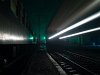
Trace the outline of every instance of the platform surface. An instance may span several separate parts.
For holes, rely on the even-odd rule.
[[[58,71],[54,65],[53,64],[48,57],[45,52],[39,52],[35,53],[32,57],[31,63],[29,65],[25,73],[23,74],[26,75],[60,75]]]

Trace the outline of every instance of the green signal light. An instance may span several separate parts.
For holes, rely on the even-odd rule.
[[[43,37],[44,41],[46,38],[47,37]]]
[[[32,40],[35,38],[33,37],[28,38],[31,40]]]
[[[46,40],[46,38],[47,37],[43,36],[42,35],[41,40]]]

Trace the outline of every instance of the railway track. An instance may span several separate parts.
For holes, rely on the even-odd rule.
[[[59,53],[50,53],[50,55],[56,60],[54,61],[58,61],[57,62],[63,69],[68,75],[99,75],[99,73],[96,73],[88,69],[73,61],[69,59],[63,55]],[[90,63],[90,65],[91,65],[91,64]],[[92,68],[92,67],[91,66],[91,68]]]

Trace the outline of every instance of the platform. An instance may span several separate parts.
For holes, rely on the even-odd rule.
[[[55,66],[54,66],[52,62],[48,57],[45,52],[36,52],[32,57],[32,58],[30,62],[32,63],[29,63],[27,69],[26,67],[26,71],[24,71],[23,75],[60,75],[58,71]]]

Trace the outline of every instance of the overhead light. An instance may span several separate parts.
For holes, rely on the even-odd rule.
[[[18,41],[24,40],[27,39],[22,36],[13,35],[4,33],[0,33],[0,40],[7,41],[7,40],[11,41],[9,40]]]
[[[61,39],[67,38],[71,37],[83,34],[95,31],[100,30],[100,27],[96,27],[98,28],[95,28],[84,31],[72,34],[65,36],[58,38]]]
[[[96,13],[95,14],[84,19],[79,22],[74,24],[67,28],[59,32],[48,38],[49,39],[51,39],[60,35],[64,33],[73,29],[82,25],[95,19],[100,17],[100,11]]]

